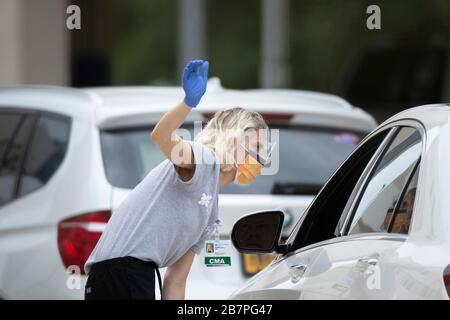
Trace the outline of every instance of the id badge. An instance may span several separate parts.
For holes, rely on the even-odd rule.
[[[222,224],[216,223],[213,235],[214,235],[213,239],[205,240],[205,258],[204,262],[207,267],[224,267],[231,266],[231,254],[230,256],[231,241],[226,239],[220,239],[219,226]]]

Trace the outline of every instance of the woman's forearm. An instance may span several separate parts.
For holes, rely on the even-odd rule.
[[[191,266],[195,257],[195,253],[191,250],[188,250],[185,254],[174,263],[167,268],[165,273],[163,287],[163,295],[164,299],[185,299],[185,291],[186,283]]]
[[[187,116],[191,110],[183,101],[165,113],[156,125],[153,130],[151,134],[152,139],[158,146],[163,145],[167,143],[172,140],[172,136],[175,132],[183,123]]]
[[[184,300],[185,298],[185,294],[186,282],[179,282],[174,283],[165,280],[164,283],[163,288],[163,292],[162,292],[164,301],[165,300]]]

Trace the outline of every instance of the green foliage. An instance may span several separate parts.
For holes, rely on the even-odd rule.
[[[116,12],[114,33],[113,58],[113,83],[118,85],[147,84],[175,84],[176,57],[177,9],[177,0],[171,0],[158,1],[152,0],[135,0],[129,1],[115,0]]]
[[[367,0],[290,0],[290,58],[292,87],[313,90],[333,92],[342,78],[363,51],[380,42],[395,42],[411,39],[429,38],[436,34],[448,36],[450,31],[450,0],[410,0],[406,1],[394,0],[371,1]],[[177,72],[177,36],[178,0],[114,0],[115,11],[112,60],[113,64],[113,84],[177,84],[179,79]],[[259,0],[208,0],[207,5],[207,55],[211,63],[210,74],[220,77],[225,86],[233,88],[250,88],[259,86],[260,41],[260,13],[261,5]],[[382,30],[369,31],[366,27],[366,7],[371,4],[378,4],[381,8]]]

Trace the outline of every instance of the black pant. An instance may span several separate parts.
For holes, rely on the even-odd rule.
[[[155,300],[155,270],[158,276],[159,285],[161,290],[161,279],[157,265],[153,262],[148,262],[132,257],[124,257],[122,258],[116,258],[95,263],[92,267],[85,287],[85,300],[107,300],[111,299],[124,300],[134,299],[145,300]]]

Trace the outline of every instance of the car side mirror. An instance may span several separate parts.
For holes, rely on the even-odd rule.
[[[241,218],[234,224],[231,235],[231,239],[234,246],[239,252],[268,253],[275,251],[279,253],[285,252],[286,246],[284,245],[279,245],[279,241],[284,219],[284,213],[279,210],[272,210],[268,211],[262,211],[247,215]]]

